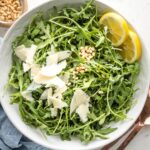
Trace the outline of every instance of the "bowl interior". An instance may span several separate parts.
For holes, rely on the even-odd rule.
[[[9,102],[9,97],[10,91],[5,90],[5,85],[7,84],[9,71],[10,71],[12,60],[11,55],[12,53],[11,44],[14,39],[24,31],[24,27],[31,21],[33,16],[38,12],[41,11],[45,12],[50,9],[54,7],[52,6],[58,6],[56,7],[61,8],[64,6],[68,6],[70,5],[74,7],[78,7],[80,4],[85,2],[85,0],[77,0],[73,1],[67,0],[57,0],[53,1],[50,1],[46,3],[41,5],[27,13],[12,26],[5,36],[0,52],[0,63],[1,67],[0,72],[0,96],[2,107],[3,105],[4,110],[11,121],[19,131],[20,131],[26,136],[35,142],[40,144],[48,148],[57,149],[61,149],[66,150],[71,148],[77,150],[86,149],[84,150],[100,148],[116,139],[124,133],[130,128],[137,118],[142,110],[143,107],[146,99],[149,86],[149,75],[150,77],[149,68],[149,59],[147,54],[148,52],[146,48],[145,50],[144,43],[142,42],[143,48],[143,52],[141,60],[141,71],[138,80],[137,85],[136,85],[139,89],[134,96],[137,101],[137,103],[128,113],[129,119],[122,122],[117,122],[119,123],[112,124],[112,126],[119,127],[118,130],[117,130],[109,135],[110,138],[106,140],[102,140],[98,139],[86,145],[82,143],[77,139],[73,139],[70,141],[61,141],[60,137],[54,136],[50,136],[46,138],[41,133],[38,129],[35,129],[24,124],[20,117],[18,107],[17,105],[11,105]],[[113,9],[109,7],[102,3],[98,1],[95,1],[96,5],[100,11],[105,11]],[[141,40],[142,41],[142,37]]]

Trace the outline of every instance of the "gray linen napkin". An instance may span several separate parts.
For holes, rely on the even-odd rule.
[[[0,107],[0,150],[48,150],[48,149],[41,146],[31,141],[22,135],[11,123],[8,119],[1,106]]]

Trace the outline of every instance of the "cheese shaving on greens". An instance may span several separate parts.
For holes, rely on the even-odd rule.
[[[51,77],[58,75],[65,67],[66,69],[67,64],[66,61],[64,61],[58,64],[54,64],[49,66],[45,66],[41,68],[40,74],[44,76]]]
[[[67,107],[68,106],[66,102],[64,102],[59,98],[52,97],[48,97],[48,99],[49,103],[53,105],[54,108],[62,109],[63,107]]]
[[[58,112],[58,109],[56,108],[50,108],[51,112],[51,117],[56,117]]]
[[[23,64],[23,71],[26,72],[29,70],[30,70],[31,66],[30,64],[24,63]]]
[[[36,89],[41,87],[42,86],[34,82],[32,82],[28,87],[26,90],[21,93],[23,97],[27,100],[32,101],[34,101],[34,98],[32,96],[32,91],[36,90]]]
[[[89,103],[84,103],[86,104],[82,104],[76,109],[76,113],[80,116],[80,119],[83,123],[87,121],[88,119],[89,107]]]
[[[23,45],[18,46],[15,50],[15,53],[19,59],[20,58],[24,63],[23,64],[24,72],[28,71],[31,67],[31,65],[32,65],[34,61],[34,57],[37,47],[36,45],[32,44],[31,47],[27,48]]]
[[[69,51],[59,51],[61,52],[56,52],[50,53],[48,57],[46,59],[46,65],[48,66],[53,64],[57,64],[59,62],[63,60],[66,60],[71,54],[71,52]]]
[[[70,106],[70,114],[72,114],[81,104],[85,104],[89,103],[90,99],[90,98],[83,90],[79,89],[77,89],[74,93],[73,97],[72,98]]]
[[[57,53],[53,53],[55,54],[51,54],[47,57],[46,61],[46,65],[49,66],[54,65],[58,63],[58,57]]]

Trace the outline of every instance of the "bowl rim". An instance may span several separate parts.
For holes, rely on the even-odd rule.
[[[20,18],[28,9],[28,4],[27,0],[19,0],[21,4],[23,7],[22,6],[22,11],[21,16],[17,19],[21,19]],[[13,24],[14,24],[15,21],[18,21],[16,20],[10,22],[2,21],[0,19],[0,27],[4,27],[8,28]]]
[[[107,141],[105,143],[99,144],[100,142],[95,143],[94,146],[83,147],[79,149],[82,150],[89,150],[94,149],[101,148],[109,144],[114,141],[120,137],[129,130],[136,121],[143,109],[146,101],[147,95],[145,95],[145,99],[137,113],[134,119],[133,118],[131,123],[130,121],[130,125],[123,130],[125,132],[118,133],[118,135],[112,138],[111,138]],[[15,122],[11,117],[11,115],[7,114],[7,110],[5,109],[5,105],[2,101],[1,104],[3,108],[6,113],[7,116],[12,123],[17,129],[18,130],[24,135],[32,141],[47,148],[65,150],[58,145],[54,146],[52,145],[48,145],[44,142],[33,139],[33,137],[29,135],[18,125]],[[47,1],[37,6],[31,10],[26,12],[17,20],[15,22],[9,29],[5,35],[3,41],[4,41],[5,41],[6,37],[8,37],[10,33],[11,33],[13,29],[20,21],[20,19],[22,19],[26,16],[31,12],[36,10],[36,9],[41,7],[54,1],[56,0],[49,0],[51,1]],[[118,11],[107,3],[103,2],[100,0],[96,0],[96,2],[100,3],[105,6],[111,9],[120,14],[119,11]],[[146,50],[147,52],[147,47],[145,45],[143,41],[143,39],[140,33],[138,32],[137,31],[135,26],[133,26],[135,31],[137,32],[140,38],[142,44]],[[132,23],[129,22],[128,19],[125,18],[128,18],[123,16],[125,15],[121,14],[129,23],[132,27]],[[146,92],[148,93],[149,88],[148,87]],[[1,47],[2,48],[4,44],[4,42],[3,42]],[[148,83],[149,81],[149,85],[150,84],[150,80],[149,79]]]

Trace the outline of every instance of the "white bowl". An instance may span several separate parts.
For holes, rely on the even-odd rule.
[[[82,3],[86,1],[84,0],[57,0],[53,1],[50,1],[43,4],[39,6],[27,13],[22,16],[9,30],[5,36],[4,39],[0,52],[0,97],[2,106],[7,115],[16,128],[21,132],[27,137],[33,141],[39,144],[48,148],[60,150],[65,150],[69,149],[76,150],[83,150],[96,149],[101,148],[106,145],[113,141],[125,133],[133,124],[138,117],[142,110],[145,103],[149,87],[149,77],[150,77],[148,52],[147,48],[146,50],[143,43],[143,52],[141,60],[141,71],[139,77],[138,82],[136,86],[140,88],[139,89],[134,96],[136,100],[138,100],[136,105],[128,112],[128,115],[130,119],[117,123],[112,126],[118,126],[118,130],[117,130],[110,134],[110,138],[106,140],[96,139],[98,140],[93,141],[86,145],[82,143],[78,140],[77,139],[73,139],[70,141],[62,141],[59,137],[49,136],[47,140],[38,130],[30,127],[25,124],[21,119],[20,114],[19,116],[18,106],[16,105],[11,105],[9,102],[9,92],[5,90],[5,85],[7,84],[8,78],[8,74],[10,70],[12,61],[11,55],[12,53],[11,44],[14,39],[24,31],[24,28],[32,18],[36,12],[41,11],[45,12],[54,6],[57,6],[61,8],[62,6],[67,5],[77,6]],[[111,8],[104,4],[99,1],[96,1],[96,5],[98,6],[99,10],[104,11],[113,8]]]

